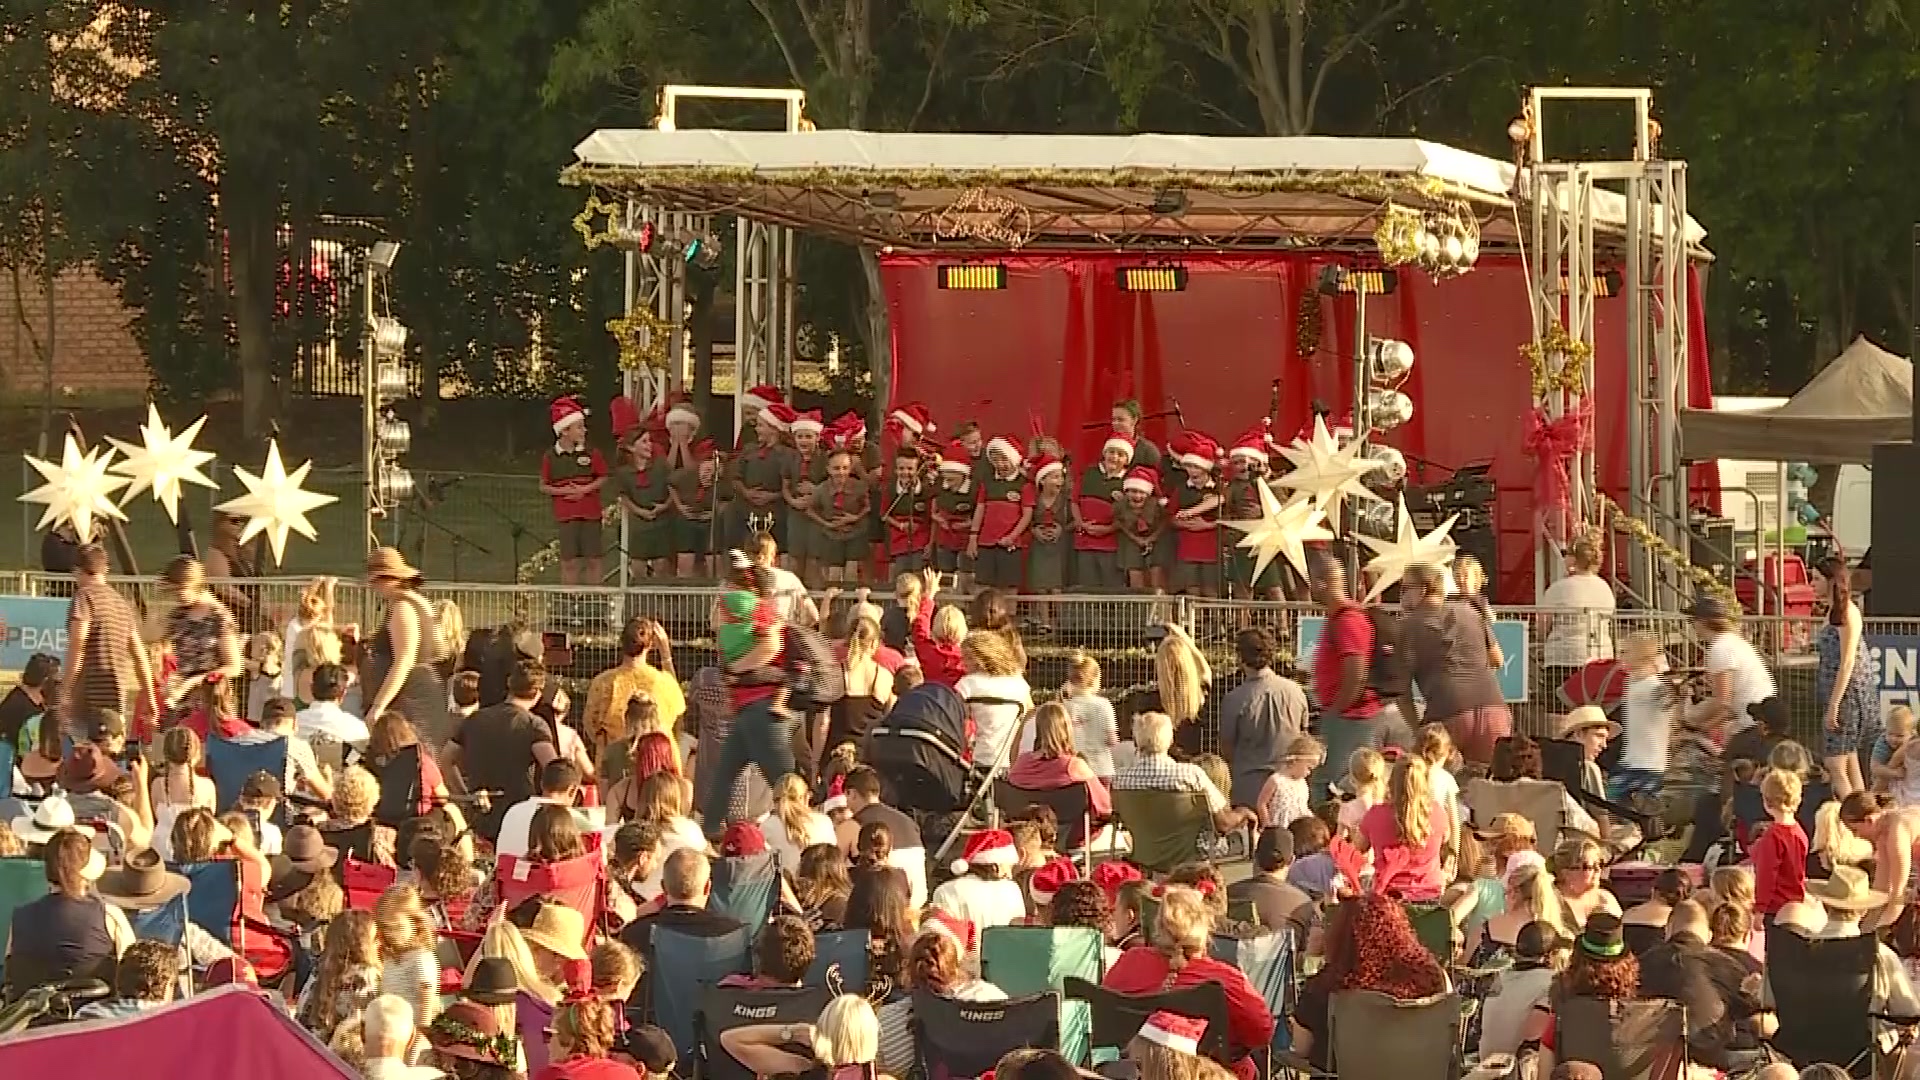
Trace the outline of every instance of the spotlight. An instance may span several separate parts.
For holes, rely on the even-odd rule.
[[[1355,526],[1359,532],[1376,539],[1392,541],[1397,537],[1397,507],[1382,501],[1367,500],[1356,507]]]
[[[375,270],[382,273],[386,273],[392,270],[400,248],[400,243],[391,241],[380,241],[373,244],[369,253],[369,261]]]
[[[1508,126],[1507,133],[1511,142],[1517,146],[1529,143],[1533,137],[1534,129],[1532,118],[1523,115],[1513,119]]]
[[[409,471],[401,467],[382,465],[378,471],[376,483],[376,498],[384,506],[391,506],[405,501],[412,496],[414,489],[414,482]]]
[[[1370,428],[1375,431],[1387,431],[1405,424],[1413,417],[1413,406],[1409,397],[1399,391],[1375,388],[1367,392],[1367,414]]]
[[[397,360],[403,355],[408,335],[408,328],[391,316],[376,316],[373,321],[373,336],[376,358],[382,360]]]
[[[1368,358],[1371,376],[1377,383],[1394,384],[1405,378],[1414,364],[1415,356],[1413,349],[1406,342],[1390,339],[1374,338],[1368,340]]]
[[[380,362],[376,368],[375,383],[376,396],[383,402],[395,400],[407,397],[410,389],[405,371],[397,362]]]
[[[716,238],[710,235],[700,235],[688,240],[683,250],[683,258],[687,265],[703,269],[710,269],[718,265],[721,258],[721,248]]]
[[[1374,475],[1383,479],[1390,485],[1396,485],[1404,481],[1409,472],[1405,455],[1395,447],[1374,443],[1365,447],[1364,456],[1370,460],[1380,462],[1382,466]]]
[[[381,420],[378,427],[378,441],[381,451],[391,456],[403,455],[410,450],[411,440],[410,425],[404,421],[390,415]]]

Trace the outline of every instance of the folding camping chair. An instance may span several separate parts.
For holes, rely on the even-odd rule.
[[[1012,997],[1048,992],[1063,986],[1069,977],[1098,985],[1105,972],[1104,938],[1098,929],[1083,927],[1042,927],[1004,926],[988,928],[981,937],[981,977]],[[1062,1000],[1059,1021],[1059,1049],[1074,1064],[1085,1064],[1090,1047],[1091,1009],[1085,1001]]]
[[[1204,793],[1154,790],[1117,790],[1112,793],[1115,814],[1125,828],[1131,841],[1131,851],[1128,860],[1146,871],[1163,874],[1182,864],[1192,862],[1204,854],[1203,840],[1213,835],[1213,819]]]
[[[1298,973],[1298,962],[1301,940],[1294,929],[1262,930],[1250,934],[1234,935],[1215,932],[1210,938],[1209,956],[1240,969],[1265,1002],[1270,1015],[1282,1021],[1276,1025],[1273,1048],[1283,1050],[1291,1046],[1291,1031],[1284,1019],[1292,1014]]]
[[[711,893],[706,907],[711,913],[728,915],[756,931],[770,920],[778,904],[780,879],[776,853],[767,851],[754,856],[711,859]]]
[[[243,744],[215,736],[207,741],[205,752],[206,769],[215,786],[218,806],[223,811],[237,806],[246,779],[257,772],[265,772],[284,781],[288,774],[288,740],[283,737],[264,742]],[[284,829],[287,825],[284,799],[275,809],[272,821]]]
[[[1576,997],[1559,1001],[1555,1006],[1555,1059],[1591,1062],[1600,1067],[1603,1080],[1679,1080],[1686,1075],[1688,1052],[1685,1006],[1671,999],[1623,1000]]]
[[[1005,816],[1017,816],[1036,804],[1046,806],[1054,812],[1060,828],[1057,850],[1072,855],[1079,855],[1083,864],[1091,862],[1092,852],[1089,845],[1094,835],[1094,828],[1089,788],[1085,782],[1078,782],[1054,789],[1032,789],[1020,787],[1003,778],[998,778],[993,783],[993,799],[996,808]]]
[[[186,928],[189,921],[187,894],[181,894],[156,907],[124,911],[136,939],[160,942],[178,948],[184,943]]]
[[[804,986],[833,989],[836,993],[866,994],[870,988],[870,931],[863,929],[819,932],[815,936],[815,958],[803,981]]]
[[[581,914],[587,930],[589,944],[604,911],[605,883],[603,857],[596,850],[572,859],[554,863],[543,863],[510,855],[500,855],[495,870],[496,894],[502,907],[509,910],[527,900],[539,897],[575,910]]]
[[[39,858],[13,857],[0,859],[0,928],[10,929],[14,910],[48,895],[50,888],[45,875],[45,866]],[[4,977],[4,948],[0,948],[0,978]]]
[[[340,874],[346,909],[371,912],[380,895],[397,881],[398,869],[377,863],[364,862],[345,854],[340,860]]]
[[[1454,957],[1454,928],[1450,911],[1445,905],[1434,903],[1403,903],[1403,908],[1418,939],[1444,968],[1451,967]]]
[[[673,1041],[683,1072],[689,1072],[700,1054],[695,1018],[706,991],[727,976],[751,972],[752,929],[743,926],[723,936],[697,937],[664,928],[656,928],[651,939],[653,953],[650,977],[649,1021],[663,1029]]]
[[[1363,1078],[1391,1076],[1395,1080],[1457,1080],[1461,1076],[1463,1019],[1460,996],[1452,992],[1414,1001],[1401,1001],[1374,991],[1345,990],[1332,995],[1329,1013],[1330,1064],[1334,1076]]]
[[[1204,982],[1182,989],[1142,995],[1120,993],[1072,976],[1065,980],[1064,991],[1067,999],[1089,1003],[1092,1026],[1088,1051],[1096,1066],[1119,1057],[1152,1014],[1163,1009],[1208,1022],[1199,1047],[1200,1054],[1230,1067],[1228,1038],[1229,1016],[1224,988],[1218,982]]]
[[[1475,778],[1468,781],[1464,798],[1474,824],[1483,828],[1490,825],[1494,817],[1503,813],[1516,813],[1528,820],[1534,828],[1537,848],[1546,852],[1555,851],[1564,819],[1565,788],[1560,782],[1544,780],[1495,781],[1484,778]]]
[[[241,863],[231,860],[211,861],[176,865],[173,870],[189,879],[190,889],[186,895],[188,919],[205,932],[237,953],[244,951],[246,923],[241,910]]]
[[[737,1062],[720,1044],[721,1034],[734,1028],[755,1024],[794,1024],[814,1022],[834,995],[825,986],[794,988],[744,988],[712,986],[704,990],[694,1016],[695,1039],[698,1047],[698,1074],[702,1080],[755,1080],[754,1073]]]
[[[1877,936],[1868,934],[1850,938],[1810,939],[1786,927],[1774,926],[1766,934],[1768,981],[1779,1026],[1766,1044],[1800,1068],[1819,1062],[1838,1065],[1858,1078],[1872,1075],[1874,1040],[1873,1020],[1870,1014],[1878,946]]]
[[[1059,1045],[1060,994],[1052,991],[994,1002],[963,1001],[923,991],[914,992],[911,1024],[921,1076],[926,1080],[972,1080],[992,1071],[1006,1053],[1025,1047],[1053,1047]]]

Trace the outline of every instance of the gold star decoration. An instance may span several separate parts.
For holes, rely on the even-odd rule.
[[[1237,521],[1227,520],[1221,523],[1245,534],[1237,542],[1238,547],[1249,549],[1254,553],[1255,563],[1252,580],[1256,583],[1276,556],[1284,555],[1293,566],[1304,575],[1307,571],[1304,545],[1309,542],[1334,539],[1334,533],[1325,527],[1326,514],[1306,496],[1296,496],[1283,505],[1268,483],[1254,484],[1259,495],[1261,516],[1257,519]]]
[[[605,328],[615,337],[618,347],[618,363],[625,370],[664,369],[669,364],[668,346],[673,327],[649,310],[639,307],[626,315],[609,320]]]
[[[1342,447],[1327,428],[1324,417],[1317,416],[1311,437],[1277,449],[1295,468],[1274,481],[1278,485],[1297,491],[1311,498],[1330,520],[1337,522],[1344,498],[1348,495],[1371,499],[1379,499],[1363,482],[1365,477],[1383,467],[1385,463],[1359,456],[1363,444],[1355,438]]]
[[[257,476],[242,467],[234,466],[232,471],[247,490],[247,494],[220,504],[216,510],[247,519],[239,540],[242,545],[264,532],[267,537],[277,566],[283,561],[284,549],[289,533],[295,531],[310,540],[317,539],[317,533],[308,516],[314,510],[338,501],[335,496],[304,490],[303,485],[312,467],[311,461],[304,463],[290,474],[285,470],[277,441],[270,444],[264,471]]]
[[[1390,541],[1362,535],[1357,538],[1377,554],[1367,562],[1365,569],[1373,581],[1364,602],[1371,603],[1400,580],[1410,566],[1426,564],[1445,570],[1453,560],[1458,545],[1449,534],[1459,515],[1452,515],[1423,537],[1414,527],[1402,496],[1396,507],[1396,537]]]
[[[201,471],[201,467],[214,459],[214,453],[194,449],[193,444],[206,421],[203,415],[176,437],[162,420],[155,406],[150,402],[147,422],[141,428],[141,444],[135,445],[107,437],[123,457],[111,466],[111,471],[130,482],[119,498],[122,507],[143,491],[150,491],[173,522],[178,523],[178,506],[183,482],[211,488],[218,486]]]
[[[620,205],[603,201],[594,193],[589,195],[584,207],[572,220],[572,227],[580,235],[587,250],[591,251],[609,242],[612,238],[616,217],[623,209]],[[604,229],[595,229],[594,218],[605,216],[606,224]]]
[[[113,494],[128,483],[126,479],[109,475],[113,450],[88,449],[83,453],[76,439],[70,433],[65,440],[61,462],[58,466],[27,454],[25,460],[43,477],[42,485],[19,496],[19,501],[44,505],[46,509],[36,528],[46,529],[49,525],[70,524],[81,543],[91,542],[96,519],[125,520],[125,515],[112,499]]]

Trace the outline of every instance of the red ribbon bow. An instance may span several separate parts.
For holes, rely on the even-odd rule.
[[[1584,402],[1579,409],[1557,418],[1549,418],[1544,409],[1536,407],[1530,412],[1523,447],[1536,461],[1535,486],[1535,511],[1551,536],[1563,541],[1570,531],[1571,489],[1570,465],[1573,457],[1587,441],[1591,407]]]

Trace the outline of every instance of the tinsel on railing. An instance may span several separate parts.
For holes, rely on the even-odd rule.
[[[1309,287],[1302,290],[1296,311],[1295,328],[1298,357],[1301,361],[1311,361],[1321,348],[1323,327],[1323,314],[1320,294],[1316,289]]]
[[[1648,524],[1629,514],[1603,494],[1598,497],[1603,517],[1611,528],[1626,533],[1659,560],[1687,577],[1699,593],[1718,597],[1733,611],[1741,610],[1735,591],[1709,570],[1695,565],[1687,556],[1657,534]]]

